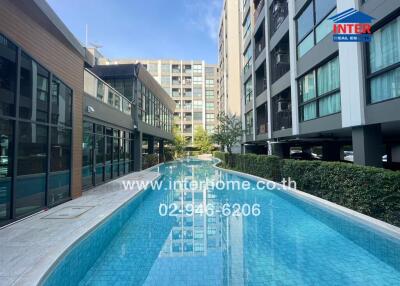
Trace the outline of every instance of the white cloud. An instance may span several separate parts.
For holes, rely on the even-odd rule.
[[[188,13],[186,21],[188,23],[193,27],[203,32],[207,33],[212,40],[217,41],[218,37],[218,33],[219,19],[221,11],[222,5],[223,0],[185,0],[185,6]]]

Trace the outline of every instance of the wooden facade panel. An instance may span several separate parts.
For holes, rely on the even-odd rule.
[[[83,105],[84,71],[84,61],[82,56],[70,45],[63,39],[61,34],[55,28],[42,12],[35,5],[32,1],[1,0],[0,15],[0,32],[22,48],[29,55],[54,74],[73,90],[73,138],[72,151],[73,155],[72,166],[72,183],[71,190],[73,198],[80,196],[82,192],[81,180],[82,152],[82,127]]]

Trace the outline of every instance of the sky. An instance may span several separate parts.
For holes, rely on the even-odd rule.
[[[80,42],[85,44],[85,28],[88,24],[88,43],[103,46],[100,50],[105,57],[113,59],[119,58],[154,59],[204,60],[209,64],[217,63],[218,53],[218,33],[219,19],[223,0],[47,0],[52,8]]]

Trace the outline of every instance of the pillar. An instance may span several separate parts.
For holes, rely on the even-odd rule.
[[[352,135],[354,158],[354,163],[356,164],[370,166],[382,167],[382,157],[384,152],[382,136],[381,127],[380,123],[374,125],[360,126],[352,128]]]
[[[165,140],[161,139],[159,141],[159,163],[161,163],[165,161],[164,152],[164,141]]]
[[[337,142],[326,142],[322,144],[322,159],[325,161],[340,161],[342,156],[341,155],[341,145]]]
[[[153,136],[149,136],[148,139],[148,154],[154,154],[154,150],[155,140]]]
[[[133,149],[134,171],[140,171],[142,168],[142,152],[143,136],[142,132],[136,131],[134,132]]]

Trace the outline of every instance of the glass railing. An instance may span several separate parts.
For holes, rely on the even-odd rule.
[[[126,114],[131,114],[132,108],[132,103],[120,93],[112,87],[102,80],[89,70],[85,69],[84,74],[84,92],[89,95],[96,98],[106,104]]]

